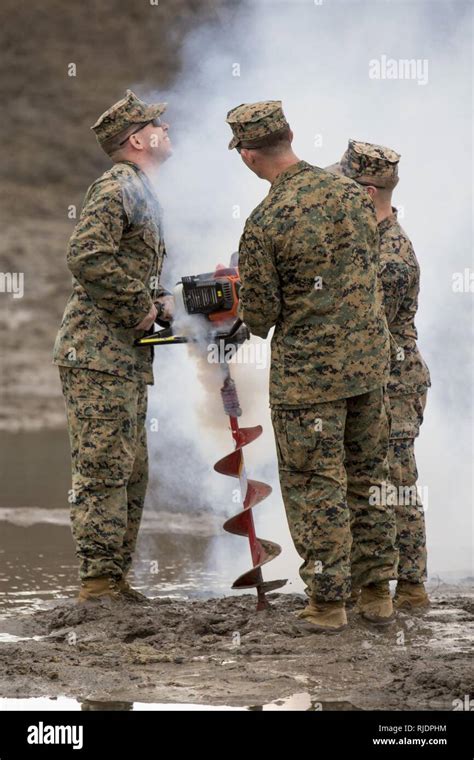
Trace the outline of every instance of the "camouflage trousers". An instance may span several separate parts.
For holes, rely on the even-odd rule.
[[[148,479],[148,464],[146,434],[147,385],[143,379],[133,381],[98,371],[60,367],[60,376],[66,404],[72,463],[72,486],[71,515],[72,531],[80,566],[79,570],[81,579],[107,575],[118,578],[126,574],[131,565],[141,519]]]
[[[356,586],[396,578],[398,554],[395,545],[396,531],[393,507],[387,506],[379,496],[382,492],[382,484],[388,480],[389,407],[383,388],[359,396],[317,404],[309,408],[283,409],[273,407],[272,414],[278,457],[281,488],[290,530],[296,549],[303,560],[300,571],[307,593],[316,599],[327,600],[348,599],[352,582]]]
[[[425,520],[423,505],[415,485],[418,477],[414,446],[422,422],[426,399],[426,392],[420,396],[413,394],[390,396],[392,422],[389,453],[390,481],[396,490],[394,505],[397,527],[397,544],[400,556],[399,561],[398,576],[400,580],[420,583],[427,579],[427,558]]]

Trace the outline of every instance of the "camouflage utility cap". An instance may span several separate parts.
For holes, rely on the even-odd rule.
[[[370,184],[382,188],[393,189],[398,182],[398,163],[400,159],[400,155],[390,148],[374,144],[349,139],[348,147],[339,163],[329,166],[327,170],[338,174],[342,174],[362,184]]]
[[[121,143],[136,130],[139,124],[144,124],[162,115],[166,109],[167,103],[148,104],[138,98],[131,90],[126,90],[126,96],[117,102],[101,115],[91,129],[95,132],[97,140],[106,153],[110,154],[119,148]]]
[[[281,101],[262,101],[251,104],[241,104],[228,112],[226,121],[230,126],[234,135],[228,146],[230,150],[237,147],[257,147],[262,139],[288,128],[289,125],[283,113]]]

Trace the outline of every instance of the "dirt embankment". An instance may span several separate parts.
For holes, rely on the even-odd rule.
[[[145,605],[99,604],[79,607],[72,602],[17,620],[4,621],[2,627],[19,636],[35,636],[40,638],[6,643],[0,648],[1,694],[8,697],[69,696],[94,706],[115,703],[149,702],[193,703],[240,706],[260,706],[272,702],[300,709],[454,709],[457,700],[474,693],[474,678],[471,665],[474,603],[467,587],[460,589],[437,589],[431,611],[412,616],[400,612],[395,623],[382,633],[361,622],[355,611],[350,613],[350,627],[339,636],[306,634],[299,629],[294,613],[305,604],[301,595],[272,594],[272,612],[256,613],[254,596],[188,601],[158,598]]]
[[[85,0],[79,3],[65,3],[60,0],[37,3],[3,0],[0,11],[0,42],[2,53],[0,97],[6,112],[0,123],[2,151],[0,194],[1,223],[0,246],[0,273],[23,273],[24,297],[14,298],[12,293],[0,291],[0,429],[11,429],[65,426],[64,413],[56,369],[50,363],[55,334],[70,290],[70,276],[65,263],[65,249],[75,221],[67,216],[70,205],[79,211],[87,186],[109,166],[108,158],[101,152],[89,127],[108,106],[123,96],[126,89],[134,85],[139,95],[170,86],[180,69],[182,45],[188,32],[203,23],[221,24],[224,3],[219,0],[175,0],[155,5],[118,0]],[[76,66],[76,76],[68,76],[70,63]]]

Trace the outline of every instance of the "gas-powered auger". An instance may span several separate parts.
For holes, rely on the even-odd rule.
[[[229,267],[218,266],[215,272],[182,278],[174,290],[175,309],[178,317],[185,316],[186,334],[174,335],[171,325],[158,321],[163,328],[136,341],[137,345],[144,346],[170,345],[190,342],[219,346],[219,363],[223,377],[221,393],[225,413],[229,418],[235,449],[216,463],[213,468],[219,473],[238,479],[241,493],[242,510],[224,523],[224,529],[230,533],[248,537],[253,567],[235,580],[231,588],[239,590],[257,588],[257,610],[267,609],[269,605],[265,593],[286,585],[286,580],[263,581],[262,566],[281,554],[281,547],[276,543],[257,537],[254,524],[252,509],[272,492],[270,485],[247,478],[242,448],[261,436],[262,426],[240,428],[238,420],[242,413],[235,385],[230,373],[229,358],[249,336],[249,331],[238,316],[240,281],[235,253]],[[185,315],[196,315],[196,321],[188,319]]]

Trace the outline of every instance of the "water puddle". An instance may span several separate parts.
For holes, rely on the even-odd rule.
[[[70,456],[66,431],[32,431],[26,434],[1,434],[0,439],[0,474],[2,478],[2,489],[0,495],[0,618],[1,624],[0,643],[22,640],[21,631],[7,628],[9,619],[27,613],[49,608],[76,597],[79,583],[77,565],[70,528],[67,495],[70,484]],[[145,508],[131,580],[135,587],[150,597],[203,598],[229,595],[232,584],[238,574],[248,568],[248,545],[239,537],[222,532],[223,517],[207,511],[192,510],[188,512],[159,510],[149,505]],[[474,641],[474,633],[469,632],[462,610],[442,607],[428,613],[427,621],[430,628],[431,646],[464,652]],[[303,585],[297,577],[296,564],[292,566],[292,547],[284,545],[282,557],[288,557],[289,567],[281,567],[274,577],[288,577],[292,579],[282,591],[303,592]]]
[[[278,699],[268,703],[259,705],[236,706],[186,703],[154,703],[119,701],[121,700],[110,701],[87,699],[76,699],[65,697],[50,698],[44,697],[20,699],[12,698],[0,698],[0,711],[168,711],[213,711],[217,710],[236,711],[343,711],[361,710],[350,702],[338,700],[316,701],[308,692],[301,692],[282,699]]]
[[[432,635],[428,642],[428,646],[434,649],[441,650],[445,650],[451,653],[472,653],[474,650],[474,625],[465,623],[454,623],[446,621],[442,622],[430,623],[430,627]]]
[[[22,516],[23,523],[19,525],[7,520],[1,521],[2,545],[0,549],[0,618],[4,620],[22,613],[29,613],[50,607],[77,596],[78,584],[77,564],[69,525],[48,521],[40,522],[41,515],[34,515],[34,524],[25,524],[25,509]],[[167,534],[151,528],[143,531],[140,536],[132,583],[136,588],[149,596],[174,596],[178,598],[190,598],[209,597],[228,594],[233,581],[234,572],[231,567],[214,570],[210,558],[223,542],[228,541],[226,536],[189,535],[181,532],[182,515],[176,515],[169,527],[176,532]],[[159,512],[154,522],[164,521]],[[44,513],[48,510],[32,510]]]
[[[71,485],[69,444],[66,431],[47,430],[24,433],[3,433],[0,437],[0,474],[2,485],[0,496],[0,620],[44,609],[76,596],[79,584],[77,567],[70,527],[67,497]],[[224,517],[193,505],[189,512],[181,511],[173,504],[158,508],[156,504],[149,503],[145,507],[134,564],[133,585],[148,596],[176,596],[180,598],[195,598],[228,595],[236,576],[248,567],[248,545],[239,537],[225,534],[222,529]],[[301,590],[294,585],[289,591]]]

